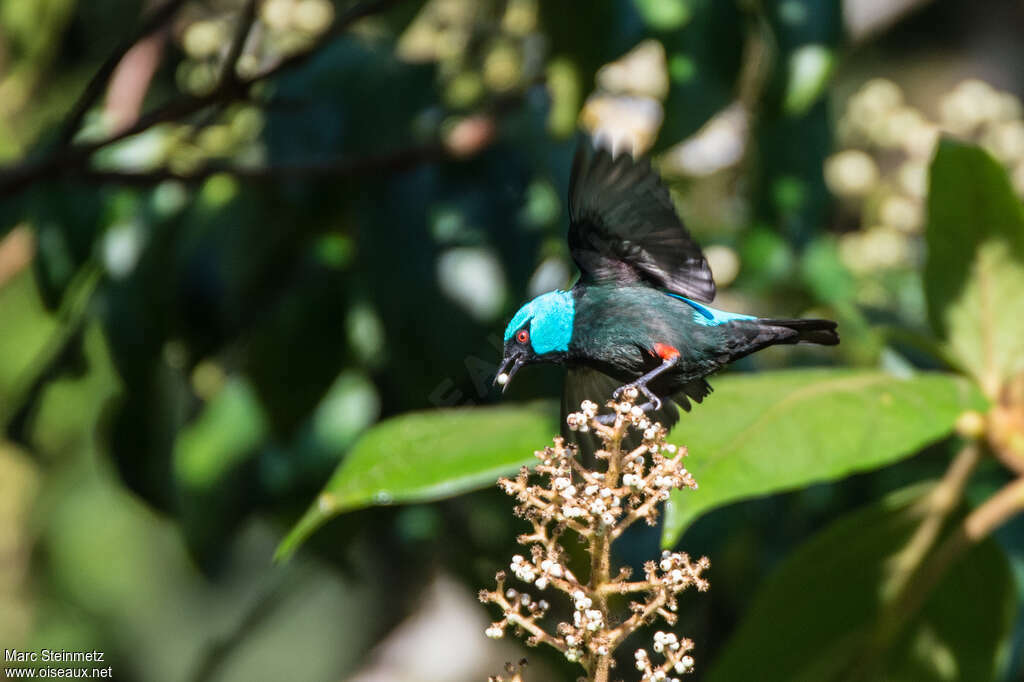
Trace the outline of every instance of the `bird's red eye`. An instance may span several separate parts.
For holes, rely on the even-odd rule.
[[[529,332],[525,328],[518,331],[516,335],[516,339],[520,344],[524,344],[528,342],[529,338]]]

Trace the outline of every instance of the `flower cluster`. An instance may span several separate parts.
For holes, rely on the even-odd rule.
[[[694,660],[688,653],[694,646],[692,640],[687,639],[679,640],[674,634],[657,631],[654,636],[654,642],[652,649],[663,657],[664,661],[659,665],[654,665],[645,649],[638,649],[635,653],[636,668],[642,673],[641,682],[679,682],[679,677],[669,676],[673,674],[678,675],[693,672]]]
[[[998,90],[981,80],[967,79],[942,96],[934,113],[913,105],[896,82],[875,77],[850,96],[837,127],[839,150],[825,161],[824,176],[830,191],[842,200],[843,208],[859,222],[861,229],[845,231],[839,241],[839,256],[847,267],[864,278],[860,294],[865,304],[883,301],[887,295],[875,273],[882,271],[917,266],[923,252],[922,237],[928,181],[928,166],[941,135],[948,134],[979,143],[1006,167],[1019,194],[1024,197],[1024,106],[1014,94]]]
[[[528,645],[547,644],[559,650],[569,661],[580,662],[592,680],[607,680],[614,650],[638,628],[659,618],[670,624],[676,623],[677,595],[692,586],[703,592],[710,586],[702,574],[711,565],[706,557],[693,562],[686,553],[665,551],[659,560],[645,563],[643,580],[633,580],[627,567],[611,575],[611,543],[638,520],[654,525],[660,505],[674,489],[696,489],[697,483],[682,463],[687,451],[665,442],[666,430],[635,405],[636,390],[625,391],[622,401],[607,403],[610,410],[600,415],[597,404],[584,400],[579,411],[566,416],[570,430],[594,434],[600,443],[594,468],[587,468],[577,456],[577,448],[556,437],[553,445],[535,453],[539,461],[533,472],[524,467],[515,478],[499,480],[500,489],[516,499],[516,514],[529,521],[533,530],[517,538],[530,551],[514,556],[508,568],[514,578],[541,591],[552,590],[564,594],[572,608],[570,618],[549,618],[549,602],[506,586],[507,572],[498,572],[496,590],[480,592],[481,601],[499,606],[503,616],[486,629],[487,637],[501,638],[509,627],[526,634]],[[654,646],[666,658],[664,664],[639,666],[647,680],[661,680],[669,671],[686,672],[694,665],[688,654],[694,643],[672,637]],[[584,581],[570,568],[563,542],[566,533],[576,535],[586,546],[590,559],[589,576]],[[609,597],[628,594],[634,597],[622,614],[609,610]]]

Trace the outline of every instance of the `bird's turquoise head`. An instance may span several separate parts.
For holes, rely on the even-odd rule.
[[[504,350],[502,362],[495,380],[506,389],[515,373],[524,365],[536,362],[560,362],[566,357],[572,336],[575,307],[572,293],[568,291],[553,291],[537,297],[520,308],[507,327],[504,336]]]

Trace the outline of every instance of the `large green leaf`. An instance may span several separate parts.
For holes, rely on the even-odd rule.
[[[983,400],[968,382],[948,374],[924,373],[904,379],[880,372],[857,370],[794,370],[722,377],[714,382],[715,392],[703,405],[684,417],[672,433],[673,442],[689,447],[687,465],[701,487],[695,491],[674,492],[668,507],[663,542],[667,547],[675,543],[689,524],[703,512],[732,501],[803,486],[815,482],[838,479],[853,472],[873,469],[914,453],[922,447],[951,433],[956,417],[967,407],[978,407]]]
[[[557,406],[550,402],[495,407],[444,409],[406,414],[383,422],[369,431],[357,442],[314,503],[281,544],[277,556],[285,559],[320,525],[335,515],[368,506],[436,500],[493,484],[501,476],[509,474],[534,461],[533,452],[543,447],[558,433]]]
[[[876,680],[919,682],[962,680],[982,682],[995,678],[1003,643],[1012,625],[1016,600],[1012,575],[1004,554],[991,540],[976,546],[953,565],[917,614],[909,614],[906,628],[887,645],[878,646],[877,630],[882,594],[892,594],[886,584],[893,579],[894,558],[918,526],[928,505],[919,504],[931,486],[927,484],[900,491],[875,504],[846,516],[798,548],[767,581],[738,630],[708,675],[711,682],[756,679],[760,681],[813,682]]]
[[[952,357],[970,374],[980,382],[986,394],[993,399],[1007,379],[1024,370],[1024,209],[1013,191],[1005,170],[982,149],[950,140],[942,140],[931,167],[927,233],[928,257],[925,269],[925,288],[930,319],[938,332],[947,339]]]

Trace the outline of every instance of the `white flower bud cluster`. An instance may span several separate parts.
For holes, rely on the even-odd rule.
[[[648,566],[648,579],[664,586],[674,593],[678,593],[693,585],[700,591],[706,591],[710,586],[708,581],[702,577],[702,573],[710,567],[710,560],[706,557],[701,557],[697,562],[692,562],[688,554],[680,552],[672,552],[665,550],[657,566],[657,571]]]
[[[571,573],[560,561],[558,552],[551,552],[550,556],[546,556],[545,550],[540,545],[534,545],[532,549],[533,561],[529,560],[521,555],[513,556],[510,568],[513,574],[520,580],[528,584],[533,583],[539,590],[545,590],[553,579],[561,579],[566,577],[575,580]]]
[[[603,613],[598,609],[592,608],[593,602],[591,598],[587,596],[583,590],[577,590],[572,594],[575,609],[573,616],[575,627],[578,629],[584,629],[590,632],[595,632],[601,628],[604,624]],[[575,641],[579,638],[569,635]]]
[[[567,416],[567,424],[571,430],[575,431],[586,432],[590,431],[589,422],[595,418],[598,413],[598,405],[590,400],[586,400],[581,403],[581,411],[572,413]]]
[[[710,564],[705,557],[694,563],[684,552],[664,552],[659,560],[645,563],[645,580],[630,583],[628,569],[622,569],[614,579],[608,569],[582,583],[567,566],[561,536],[569,531],[587,544],[589,553],[608,552],[611,543],[640,518],[653,525],[659,508],[673,489],[696,488],[697,483],[681,462],[688,452],[665,442],[666,429],[634,404],[638,391],[626,389],[620,402],[610,402],[602,415],[594,402],[584,400],[579,411],[566,416],[568,426],[578,432],[592,432],[603,445],[596,453],[601,471],[588,468],[576,459],[576,448],[556,437],[554,445],[534,454],[540,460],[533,473],[524,467],[515,478],[498,481],[503,491],[517,499],[516,513],[531,523],[532,531],[521,535],[518,541],[531,551],[513,557],[508,569],[516,579],[544,591],[550,587],[566,595],[572,605],[572,616],[549,627],[541,620],[548,611],[547,603],[504,587],[504,573],[498,573],[496,591],[481,591],[480,600],[501,606],[504,618],[485,629],[486,636],[501,638],[509,626],[526,633],[528,645],[544,643],[560,650],[567,660],[588,666],[613,653],[615,646],[637,628],[659,616],[671,625],[675,623],[676,595],[691,586],[704,591],[709,583],[700,575]],[[657,667],[638,656],[638,669],[644,670],[644,680],[669,680],[692,669],[694,660],[685,654],[694,646],[691,641],[659,632],[653,649],[667,660]],[[633,616],[617,621],[609,609],[609,594],[643,594],[643,599],[629,603]]]
[[[487,637],[493,639],[499,639],[503,637],[506,629],[510,624],[521,625],[525,623],[532,623],[545,616],[551,605],[545,600],[535,600],[530,594],[510,588],[506,590],[504,586],[505,576],[504,572],[499,572],[496,576],[497,588],[493,591],[482,590],[479,594],[480,601],[484,603],[495,603],[501,606],[504,616],[502,620],[493,623],[484,631]],[[513,560],[513,571],[518,567],[521,571],[524,564],[528,563],[522,557],[517,555],[518,561]]]
[[[635,659],[636,669],[642,672],[641,682],[680,682],[679,678],[671,675],[680,675],[692,672],[694,667],[694,659],[686,653],[691,650],[694,645],[692,641],[688,639],[679,640],[674,634],[657,631],[654,636],[653,650],[665,659],[663,663],[656,666],[650,659],[646,650],[638,649],[635,653]]]
[[[514,575],[523,582],[529,583],[533,583],[536,578],[536,572],[530,562],[526,561],[522,555],[515,555],[512,559],[510,567]]]

